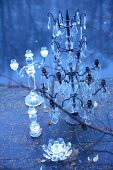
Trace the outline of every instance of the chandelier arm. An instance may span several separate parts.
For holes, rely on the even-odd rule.
[[[41,67],[44,63],[44,57],[42,61],[41,62],[41,63],[37,61],[35,61],[31,64],[35,67],[39,66],[38,67],[38,68],[42,68]]]
[[[67,101],[71,99],[72,97],[71,95],[71,97],[64,100],[63,99],[62,106],[63,108],[64,106],[65,101]]]
[[[57,78],[54,76],[56,75],[49,75],[48,78],[51,77]]]
[[[81,105],[84,109],[85,108],[82,100],[79,98],[75,96],[79,101],[80,99]]]
[[[21,77],[19,78],[24,77],[24,74],[28,68],[28,66],[24,66],[23,69],[22,67],[18,74],[18,77]]]
[[[86,74],[86,70],[83,74],[78,74],[80,73],[76,72],[78,75],[79,76],[81,77],[85,75]]]
[[[69,81],[64,79],[64,82],[69,83],[70,83],[70,79]]]
[[[62,65],[58,64],[58,67],[59,65],[66,75],[66,71]]]
[[[56,21],[52,13],[48,13],[47,16],[50,17],[51,16],[55,24]]]
[[[83,15],[86,16],[86,14],[85,13],[81,13],[80,17],[81,16]]]
[[[79,80],[79,82],[84,82],[86,80]]]
[[[59,47],[58,51],[59,50],[61,52],[66,52],[69,51],[63,48]]]
[[[102,88],[103,87],[100,88],[94,93],[91,95],[96,95]]]
[[[77,93],[76,93],[72,95],[68,98],[64,100],[63,99],[62,106],[63,108],[64,106],[65,101],[67,101],[74,97],[77,98],[76,95],[77,97]]]
[[[94,70],[96,69],[93,67],[89,69],[91,70],[89,71]]]
[[[81,39],[82,44],[88,42],[84,40],[83,42]]]
[[[48,75],[44,74],[44,75],[46,78],[47,80],[49,78]]]
[[[106,92],[106,88],[104,87],[103,86],[104,94]]]
[[[60,30],[61,29],[72,28],[74,26],[72,25],[67,26],[61,25],[58,25],[64,27],[62,28],[60,26]]]
[[[68,50],[64,48],[61,48],[59,44],[57,42],[57,49],[61,52],[67,52]]]
[[[59,93],[55,93],[55,94],[53,97],[51,94],[47,93],[52,99],[55,99],[58,94]]]
[[[79,76],[84,76],[87,72],[86,71],[82,74],[78,74],[80,73],[76,72]],[[94,66],[93,68],[90,68],[89,71],[94,70],[95,70]]]

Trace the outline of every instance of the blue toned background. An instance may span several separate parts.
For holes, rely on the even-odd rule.
[[[40,56],[40,50],[41,46],[46,46],[50,49],[51,36],[51,32],[47,28],[47,20],[48,22],[47,13],[51,11],[56,17],[59,10],[63,10],[62,11],[64,15],[67,8],[71,17],[78,7],[81,12],[85,12],[87,15],[87,30],[88,52],[89,62],[96,58],[100,58],[100,62],[102,63],[103,77],[112,77],[113,68],[112,70],[113,58],[113,47],[112,43],[113,37],[113,0],[0,0],[0,77],[0,83],[9,83],[9,78],[13,77],[13,74],[9,66],[11,58],[16,58],[18,62],[24,65],[25,61],[24,55],[26,49],[30,49],[34,52],[36,61]]]
[[[85,130],[79,126],[71,126],[67,124],[61,119],[57,125],[48,126],[48,122],[50,122],[50,110],[46,114],[42,107],[37,108],[38,121],[43,129],[42,137],[35,139],[31,138],[29,134],[29,127],[30,123],[27,112],[28,108],[24,104],[25,97],[29,92],[28,90],[19,86],[15,87],[11,79],[13,79],[21,83],[25,80],[27,84],[27,78],[19,80],[14,72],[10,68],[10,61],[13,57],[20,63],[20,67],[25,65],[25,58],[24,56],[26,49],[31,49],[35,55],[35,60],[41,60],[40,53],[41,46],[46,46],[51,51],[50,45],[51,41],[51,31],[47,29],[47,24],[48,20],[47,13],[50,12],[57,17],[58,10],[62,10],[64,18],[65,16],[66,9],[68,9],[70,17],[73,15],[77,8],[82,12],[87,13],[87,29],[88,55],[87,63],[89,64],[93,63],[94,59],[99,58],[102,65],[102,77],[113,77],[113,10],[113,0],[0,0],[0,84],[12,85],[10,86],[0,86],[0,170],[39,170],[41,166],[45,170],[75,170],[75,165],[77,166],[76,170],[113,170],[113,137],[109,135],[109,136],[91,129]],[[44,144],[51,138],[57,139],[59,137],[63,137],[67,143],[71,141],[73,148],[80,148],[80,152],[76,162],[74,154],[67,162],[55,164],[47,161],[43,162],[44,160],[42,146]],[[102,122],[104,127],[107,127],[113,129],[113,78],[109,82],[111,91],[108,95],[107,105],[103,104],[102,110],[95,119],[101,117]],[[98,153],[99,159],[97,163],[88,162],[88,156],[95,157]],[[52,57],[51,52],[49,52],[48,60]],[[91,152],[86,152],[87,148],[92,149]],[[101,127],[101,122],[96,125]],[[62,113],[62,117],[67,116]],[[81,149],[82,146],[85,149]]]

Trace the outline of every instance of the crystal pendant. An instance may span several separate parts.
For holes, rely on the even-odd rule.
[[[83,24],[83,28],[86,29],[86,14],[84,17]]]
[[[54,25],[53,30],[53,37],[59,36],[59,34],[58,25],[56,25],[58,24]]]
[[[57,124],[59,120],[58,116],[53,115],[51,121],[53,124]]]
[[[76,13],[76,21],[79,26],[80,24],[80,15],[78,10]]]
[[[59,16],[59,23],[62,23],[62,15],[60,11]]]
[[[74,29],[75,34],[79,33],[78,32],[77,26],[75,26]]]
[[[66,49],[73,49],[73,42],[71,41],[66,41],[65,44]]]
[[[51,27],[51,20],[49,16],[48,18],[48,29],[52,28]]]
[[[53,111],[52,114],[51,122],[54,124],[57,124],[59,120],[59,112],[57,111]]]
[[[74,24],[73,22],[73,26],[71,30],[71,34],[72,36],[76,36],[76,35],[78,32],[77,26],[76,25],[76,21]]]
[[[51,44],[51,47],[54,52],[55,49],[54,44],[55,43]]]
[[[98,80],[101,79],[101,66],[97,67],[96,67],[94,71],[95,82],[96,81]]]
[[[91,121],[88,115],[87,117],[86,115],[85,122],[88,126],[89,125],[91,124]]]
[[[80,27],[80,39],[82,39],[82,27]]]

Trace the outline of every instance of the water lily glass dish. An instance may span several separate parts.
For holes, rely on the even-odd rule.
[[[71,143],[69,142],[66,144],[63,139],[64,138],[59,138],[55,141],[52,139],[49,140],[48,145],[44,144],[42,147],[45,153],[43,155],[44,157],[51,160],[52,161],[61,161],[65,160],[71,155],[72,151],[71,147]]]

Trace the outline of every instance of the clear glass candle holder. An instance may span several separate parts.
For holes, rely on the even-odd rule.
[[[64,138],[59,138],[55,141],[52,139],[49,140],[48,145],[44,144],[42,147],[45,153],[43,155],[44,157],[51,160],[52,161],[61,161],[65,160],[71,155],[72,151],[71,147],[71,143],[69,142],[66,144],[63,139]]]

